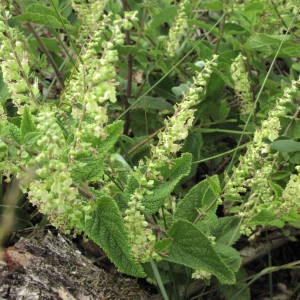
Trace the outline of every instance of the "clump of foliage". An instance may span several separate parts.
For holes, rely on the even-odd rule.
[[[299,124],[297,102],[299,95],[299,49],[294,45],[300,34],[298,13],[292,1],[234,1],[128,1],[34,0],[11,1],[1,1],[0,34],[1,86],[0,127],[1,175],[6,184],[18,177],[23,192],[39,211],[46,215],[50,223],[65,233],[82,233],[98,244],[121,272],[137,277],[146,277],[152,282],[156,280],[164,298],[184,298],[191,295],[190,285],[195,279],[218,287],[230,299],[241,289],[246,300],[249,295],[246,284],[237,281],[242,277],[241,257],[235,246],[241,235],[250,237],[268,228],[300,227],[299,209],[300,161]],[[32,180],[21,180],[29,172],[34,173]]]

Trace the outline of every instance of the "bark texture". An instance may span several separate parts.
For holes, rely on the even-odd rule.
[[[10,247],[5,250],[4,261],[0,265],[0,299],[28,299],[33,300],[55,299],[70,300],[77,299],[81,300],[128,299],[159,299],[161,298],[148,294],[138,287],[136,280],[117,274],[111,274],[96,266],[76,249],[71,242],[61,235],[56,236],[49,232],[42,238],[37,240],[21,238],[14,246]]]

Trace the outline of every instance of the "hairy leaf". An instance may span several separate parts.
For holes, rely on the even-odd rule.
[[[216,246],[215,244],[214,248],[217,254],[218,253],[221,258],[230,269],[231,270],[235,272],[236,272],[239,270],[241,263],[241,258],[239,252],[232,247],[225,245],[221,243],[216,243]]]
[[[19,144],[21,141],[21,135],[20,130],[17,126],[10,122],[6,122],[2,129],[1,130],[1,137],[2,137],[17,143]]]
[[[107,126],[106,129],[107,136],[105,140],[102,142],[101,143],[99,147],[99,153],[105,154],[109,152],[118,140],[122,134],[123,130],[123,121],[117,121]]]
[[[101,142],[99,146],[98,155],[95,157],[89,152],[80,153],[75,157],[76,161],[72,168],[72,177],[75,182],[79,183],[83,181],[95,181],[100,180],[103,174],[104,170],[104,161],[105,157],[109,152],[122,134],[123,122],[119,121],[107,126],[106,131],[108,135],[105,140]]]
[[[241,222],[239,217],[233,216],[232,217],[228,217],[218,218],[218,225],[214,228],[211,230],[211,234],[216,237],[217,242],[225,244],[231,245],[239,239],[240,235],[239,230],[240,222]]]
[[[263,209],[255,215],[249,220],[249,224],[256,225],[273,226],[281,228],[283,227],[285,222],[284,221],[281,217],[279,217],[276,211],[273,211],[266,208]]]
[[[102,195],[97,199],[97,203],[95,211],[92,214],[86,221],[84,232],[97,244],[103,249],[109,258],[116,266],[120,271],[129,275],[139,277],[144,277],[145,275],[142,266],[135,262],[131,254],[126,232],[121,214],[114,200],[110,197],[106,195]]]
[[[92,157],[91,153],[87,152],[76,156],[76,160],[73,166],[72,165],[72,170],[71,175],[73,180],[77,183],[83,182],[86,181],[95,181],[100,180],[103,174],[104,170],[103,158],[102,156],[98,157]]]
[[[179,203],[175,212],[174,218],[180,218],[188,220],[192,222],[199,214],[199,212],[205,212],[211,209],[215,210],[217,205],[217,201],[220,191],[220,187],[218,178],[217,174],[213,176],[208,178],[202,181],[193,187]]]
[[[173,240],[170,248],[168,257],[165,259],[176,263],[185,265],[193,269],[197,269],[206,271],[216,276],[221,283],[233,284],[235,281],[235,277],[233,272],[221,258],[209,239],[197,228],[190,222],[183,220],[178,220],[173,225],[169,231],[168,234]]]
[[[138,103],[134,104],[135,100],[130,100],[129,103],[132,104],[133,104],[133,106],[137,108],[141,108],[147,111],[148,110],[158,110],[162,112],[167,112],[169,113],[174,111],[172,104],[171,104],[165,99],[161,97],[159,97],[143,96]]]
[[[147,195],[142,199],[142,203],[145,208],[145,213],[149,214],[153,214],[157,212],[161,206],[168,198],[173,190],[180,180],[189,174],[192,160],[192,155],[188,153],[184,153],[181,157],[175,160],[173,164],[169,168],[169,166],[164,167],[161,171],[161,173],[166,180],[162,183],[159,183],[153,190],[151,195]]]

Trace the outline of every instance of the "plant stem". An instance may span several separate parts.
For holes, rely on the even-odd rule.
[[[161,278],[159,271],[156,264],[152,259],[150,262],[150,263],[156,280],[159,287],[161,293],[164,300],[169,300],[169,298],[166,291],[162,281]]]
[[[250,143],[250,142],[243,144],[238,146],[233,149],[223,152],[219,154],[214,155],[200,160],[192,162],[192,164],[200,163],[208,161],[213,159],[218,158],[231,153],[234,152],[235,152],[240,149],[247,147]]]
[[[137,144],[129,150],[126,154],[127,156],[133,153],[134,152],[139,148],[149,141],[154,137],[162,130],[166,127],[164,126],[162,127],[153,133],[148,136],[148,137]]]
[[[253,109],[253,110],[249,115],[243,128],[243,132],[240,136],[239,140],[238,141],[238,147],[236,147],[237,150],[242,141],[243,137],[250,122],[254,114],[254,111],[257,106],[259,100],[264,89],[268,79],[270,76],[277,58],[278,57],[283,45],[286,40],[285,38],[282,38],[274,56],[271,63],[266,75],[259,90],[254,102]],[[235,151],[229,164],[227,169],[229,172],[232,168],[237,154],[237,151]],[[296,16],[294,16],[284,36],[285,37],[288,35],[294,23]]]
[[[135,106],[136,104],[142,100],[142,98],[148,94],[166,78],[188,57],[190,56],[197,47],[197,44],[195,44],[191,49],[170,68],[168,72],[167,72],[157,81],[149,88],[139,97],[124,111],[118,116],[117,120],[121,119],[124,116],[129,112],[131,108]],[[214,28],[218,26],[218,25],[222,20],[225,16],[225,14],[223,14],[218,20],[211,28],[208,32],[208,33],[212,32]],[[199,43],[201,41],[200,39]]]
[[[48,50],[44,43],[35,30],[31,23],[26,23],[26,25],[30,32],[32,33],[39,44],[41,48],[41,49],[45,54],[47,56],[48,60],[51,65],[62,88],[64,88],[64,79],[62,73],[60,72],[58,67],[52,56]]]

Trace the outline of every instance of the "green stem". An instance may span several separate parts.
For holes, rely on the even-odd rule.
[[[169,298],[166,291],[164,286],[158,269],[156,263],[152,260],[151,259],[150,263],[156,280],[160,290],[162,296],[164,300],[169,300]]]
[[[118,116],[117,120],[121,119],[124,116],[130,111],[132,107],[133,107],[139,102],[157,86],[168,76],[188,57],[189,57],[198,46],[198,44],[195,44],[177,63],[172,66],[168,72],[167,72],[156,82],[138,98],[126,109]],[[224,18],[225,14],[223,14],[219,19],[212,27],[208,32],[209,33],[220,23],[223,18]],[[200,39],[199,43],[201,41]]]
[[[213,156],[208,157],[197,161],[192,162],[193,164],[205,162],[216,158],[221,157],[225,155],[229,154],[233,152],[235,152],[240,149],[247,147],[250,143],[249,141],[248,143],[246,143],[242,145],[240,145],[233,149],[223,152],[219,154],[217,154]]]
[[[65,32],[68,36],[69,37],[70,37],[70,35],[68,31],[65,23],[64,22],[60,12],[59,11],[53,1],[54,0],[50,0],[53,7],[58,17],[59,18]],[[73,51],[76,55],[80,62],[82,63],[81,58],[76,47],[73,42],[72,38],[69,38],[70,43],[71,46]],[[74,61],[72,57],[72,60],[70,55],[70,58],[72,62]],[[59,42],[61,42],[60,38],[59,40],[58,38]],[[69,53],[66,54],[69,56]],[[64,47],[63,47],[64,49],[66,48]]]
[[[257,95],[253,106],[253,110],[249,115],[246,121],[244,128],[243,127],[243,132],[240,137],[238,141],[238,145],[237,150],[242,141],[244,135],[252,117],[253,117],[254,112],[258,102],[264,89],[268,79],[269,78],[274,65],[278,56],[283,45],[286,40],[285,38],[282,38],[277,50],[274,56],[268,71],[265,77]],[[235,151],[228,166],[228,172],[230,171],[234,163],[237,153],[237,151]],[[285,37],[288,35],[294,23],[296,16],[294,16],[284,36]]]
[[[45,45],[43,41],[37,33],[31,23],[26,23],[26,25],[29,30],[34,36],[40,46],[41,50],[43,51],[47,58],[55,73],[59,83],[60,83],[61,87],[64,88],[64,79],[63,75],[60,71],[55,61]]]

